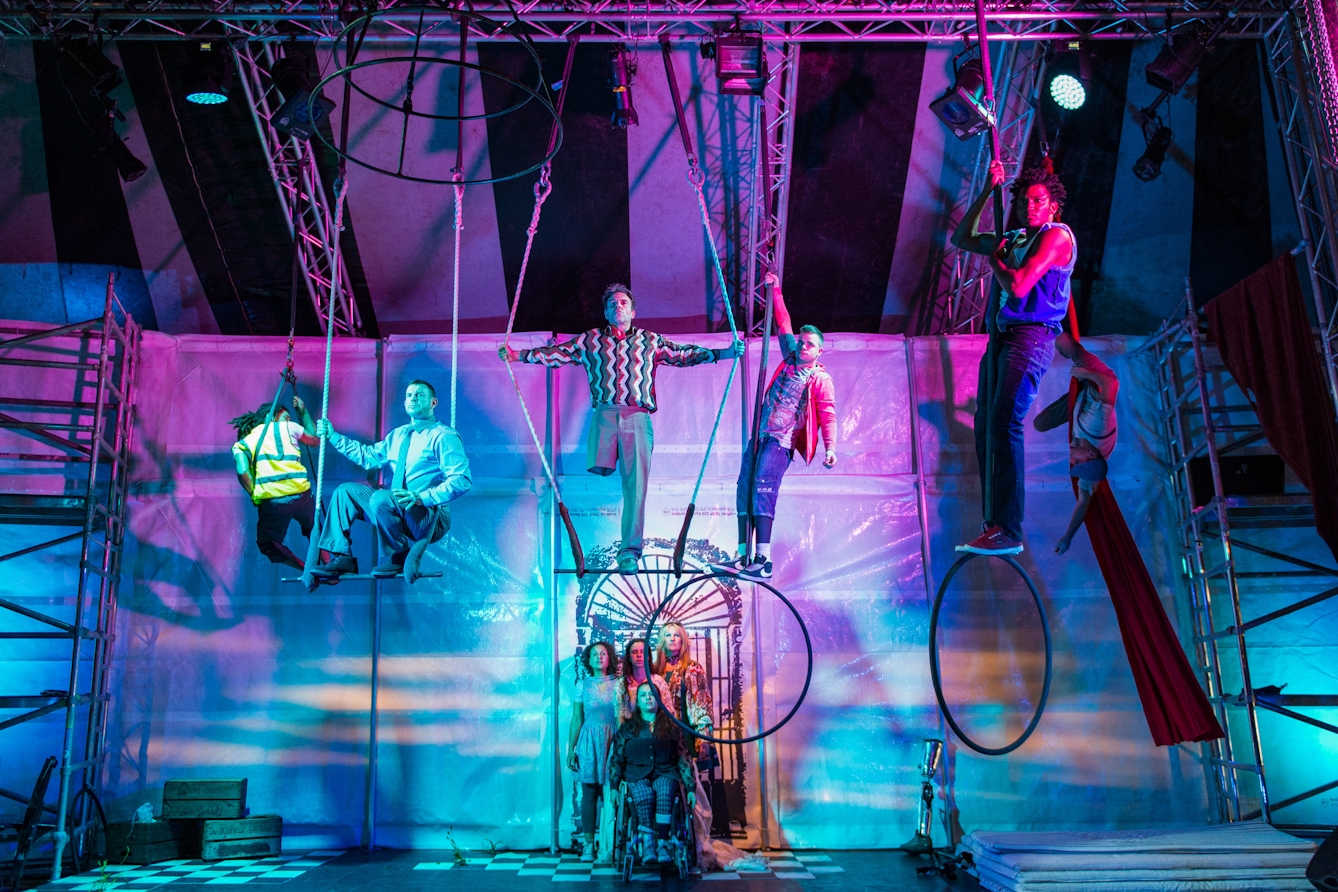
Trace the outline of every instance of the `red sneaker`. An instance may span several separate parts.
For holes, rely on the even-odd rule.
[[[1009,536],[1002,528],[991,524],[979,537],[963,545],[956,546],[955,550],[959,552],[966,552],[985,555],[1008,555],[1022,553],[1023,545]]]

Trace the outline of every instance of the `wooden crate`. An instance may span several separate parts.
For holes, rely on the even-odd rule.
[[[107,830],[107,860],[109,864],[150,864],[167,860],[196,858],[200,855],[201,822],[194,820],[161,820],[149,822],[125,822],[109,824]]]
[[[281,855],[282,817],[277,815],[263,815],[233,820],[203,820],[201,859],[211,861],[242,857],[271,856]]]
[[[164,785],[162,814],[163,818],[196,819],[237,819],[245,816],[247,783],[245,778],[235,779],[203,779],[169,780]]]

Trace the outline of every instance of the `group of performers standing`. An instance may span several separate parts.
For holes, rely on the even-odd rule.
[[[988,554],[1020,553],[1025,493],[1022,424],[1056,349],[1073,361],[1072,376],[1078,381],[1070,448],[1070,473],[1078,480],[1079,502],[1056,551],[1066,551],[1099,481],[1105,478],[1116,435],[1115,401],[1119,383],[1109,369],[1063,330],[1078,251],[1072,230],[1058,221],[1065,190],[1049,167],[1026,169],[1011,186],[1026,225],[999,235],[980,231],[980,218],[994,190],[1004,185],[1003,167],[995,162],[989,182],[951,237],[958,248],[988,256],[995,282],[985,321],[991,342],[980,365],[974,432],[983,493],[981,534],[957,550]],[[374,576],[416,578],[424,550],[450,528],[450,502],[471,489],[470,467],[458,432],[435,419],[436,394],[430,383],[416,379],[406,386],[404,406],[410,420],[373,445],[338,434],[327,418],[314,422],[299,399],[294,398],[295,424],[282,406],[270,414],[270,406],[233,420],[239,439],[233,450],[239,480],[258,507],[257,545],[271,561],[303,566],[283,544],[284,532],[293,519],[310,536],[314,509],[298,445],[316,443],[322,434],[339,453],[364,468],[389,470],[389,488],[347,482],[336,489],[320,540],[321,559],[312,574],[330,581],[357,570],[348,535],[356,519],[374,524],[385,560],[371,571]],[[587,445],[587,470],[605,476],[620,472],[623,498],[618,571],[635,575],[642,555],[645,507],[654,441],[651,416],[657,410],[656,373],[660,365],[685,367],[742,356],[741,339],[720,350],[679,343],[635,325],[636,301],[629,286],[614,283],[602,296],[606,325],[555,345],[523,350],[499,347],[502,360],[555,367],[580,364],[587,374],[592,408]],[[775,274],[766,274],[783,357],[766,390],[756,436],[744,453],[737,484],[738,545],[735,557],[711,566],[744,579],[768,580],[773,574],[770,545],[780,483],[796,453],[811,464],[823,439],[825,468],[836,465],[837,418],[833,380],[821,363],[825,335],[810,324],[795,331]],[[1036,418],[1037,430],[1050,430],[1070,418],[1067,396]]]

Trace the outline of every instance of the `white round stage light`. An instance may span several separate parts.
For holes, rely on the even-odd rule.
[[[1050,91],[1053,99],[1060,108],[1067,110],[1073,110],[1079,108],[1085,103],[1086,91],[1082,83],[1072,75],[1060,74],[1051,80]]]

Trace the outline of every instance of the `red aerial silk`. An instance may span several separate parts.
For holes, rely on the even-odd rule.
[[[1225,736],[1186,656],[1107,481],[1102,480],[1093,495],[1085,521],[1095,555],[1108,588],[1143,709],[1155,744],[1161,746],[1220,738]],[[1072,416],[1078,381],[1071,381],[1069,398],[1070,438],[1072,434]],[[1076,315],[1072,302],[1069,309],[1070,333],[1078,339]]]

